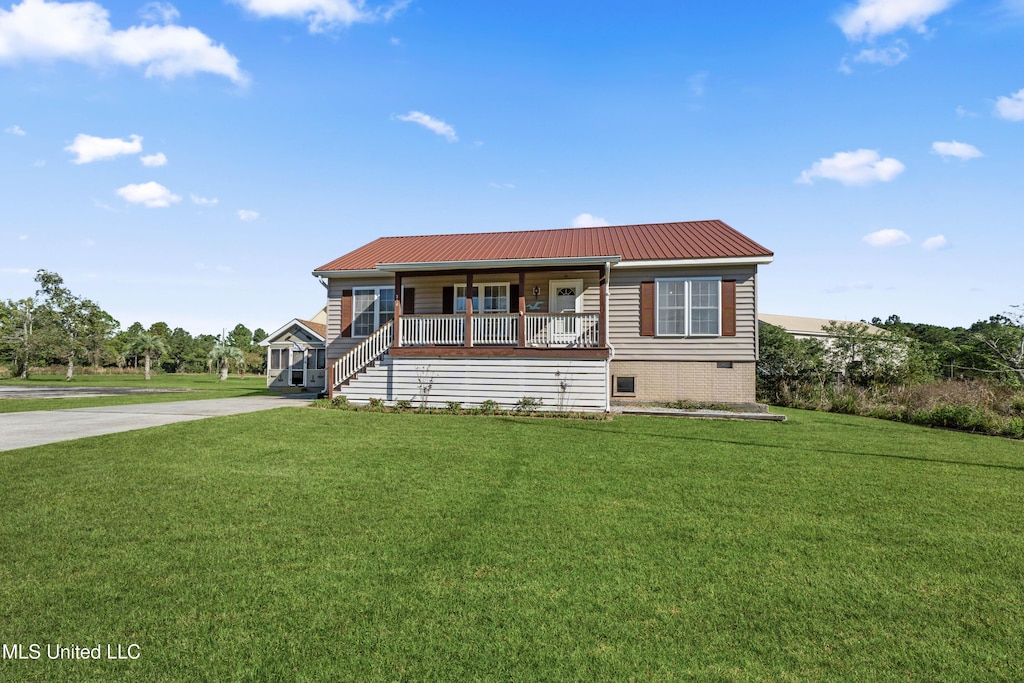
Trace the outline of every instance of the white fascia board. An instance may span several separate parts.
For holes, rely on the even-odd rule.
[[[539,267],[559,267],[598,266],[609,262],[614,264],[619,262],[622,258],[617,256],[570,257],[480,260],[434,262],[424,263],[383,263],[377,265],[377,272],[395,272],[470,269],[509,269]]]
[[[612,265],[616,268],[648,268],[684,266],[689,267],[727,265],[765,265],[773,262],[773,256],[751,256],[749,257],[731,257],[709,258],[679,259],[651,260],[621,261]]]
[[[293,319],[258,343],[261,346],[266,347],[274,343],[274,339],[289,330],[294,326],[296,326],[310,334],[315,338],[325,342],[325,338],[307,326],[297,319]]]
[[[355,277],[378,276],[382,274],[379,270],[372,269],[366,270],[349,270],[327,271],[318,270],[312,271],[312,275],[318,277],[336,278],[345,277]]]

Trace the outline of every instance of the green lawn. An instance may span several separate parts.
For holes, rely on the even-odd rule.
[[[174,393],[144,394],[98,397],[31,399],[16,399],[0,398],[0,413],[134,404],[258,395],[267,394],[266,379],[261,375],[243,377],[231,376],[224,382],[219,382],[219,374],[153,374],[151,381],[146,381],[143,375],[76,375],[72,382],[66,382],[63,375],[33,375],[27,380],[16,379],[0,380],[0,386],[31,386],[43,388],[84,387],[124,387],[142,389],[166,388],[180,390]]]
[[[287,408],[0,453],[0,641],[7,643],[141,644],[141,659],[132,661],[1,661],[0,680],[214,680],[757,680],[957,681],[1024,680],[1024,443],[859,418],[797,411],[783,424],[622,416],[610,422],[492,417],[362,413]]]

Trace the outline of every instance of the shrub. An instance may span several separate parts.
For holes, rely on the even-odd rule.
[[[404,411],[409,409],[413,406],[411,400],[404,399],[396,401],[394,406],[396,410],[400,411]]]
[[[462,405],[461,402],[455,401],[446,401],[446,410],[454,414],[457,414],[461,412]]]
[[[380,398],[372,397],[368,399],[368,404],[371,409],[376,410],[382,410],[385,406],[384,400]]]
[[[479,411],[484,414],[495,414],[500,408],[500,404],[493,400],[488,399],[482,402],[479,407]]]
[[[542,400],[536,397],[524,396],[516,404],[516,410],[523,411],[529,411],[542,405]]]
[[[344,395],[339,395],[331,399],[331,407],[338,409],[346,410],[350,408],[350,404],[348,398]]]

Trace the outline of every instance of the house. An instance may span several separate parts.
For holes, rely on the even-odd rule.
[[[326,338],[329,395],[345,395],[353,402],[409,400],[417,405],[443,406],[451,400],[468,407],[492,400],[505,407],[531,404],[550,409],[606,411],[612,402],[659,402],[681,400],[739,403],[754,402],[757,354],[757,267],[772,262],[773,253],[719,220],[548,230],[379,238],[316,269],[312,274],[325,279],[328,291]]]
[[[833,337],[824,328],[834,323],[863,325],[867,334],[877,335],[886,334],[885,330],[876,326],[865,323],[854,323],[847,321],[775,314],[759,313],[759,321],[779,327],[799,339],[818,339],[824,343]]]
[[[326,387],[326,361],[327,313],[325,308],[309,319],[293,319],[261,341],[260,346],[267,348],[267,388],[285,391],[322,392]]]

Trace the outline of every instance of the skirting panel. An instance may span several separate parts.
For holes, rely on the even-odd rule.
[[[366,403],[371,398],[378,398],[390,403],[401,400],[411,401],[414,406],[444,407],[450,401],[460,402],[464,407],[477,407],[484,401],[496,401],[503,409],[513,409],[524,399],[536,399],[538,410],[591,411],[605,411],[607,404],[607,361],[571,359],[433,358],[393,358],[387,355],[380,363],[335,390],[335,395],[346,395],[351,402]]]

